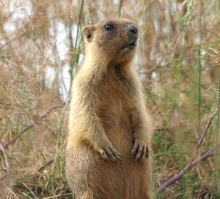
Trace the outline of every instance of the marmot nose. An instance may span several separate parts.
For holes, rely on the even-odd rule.
[[[138,30],[136,26],[134,25],[130,25],[129,30],[133,35],[136,35],[138,32]]]

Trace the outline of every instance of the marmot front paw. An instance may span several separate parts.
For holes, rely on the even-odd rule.
[[[107,160],[114,161],[121,161],[122,159],[122,157],[120,153],[112,146],[103,146],[105,147],[101,147],[99,150],[100,153],[103,158]]]
[[[149,153],[147,143],[140,139],[134,139],[134,144],[133,148],[131,152],[131,157],[135,156],[135,160],[139,159],[143,160],[144,158],[148,158]]]

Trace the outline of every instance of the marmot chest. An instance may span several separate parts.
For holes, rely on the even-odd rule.
[[[132,111],[134,107],[134,95],[133,88],[134,86],[132,82],[127,78],[119,75],[115,73],[111,74],[113,75],[107,77],[103,77],[103,79],[100,83],[99,88],[97,100],[97,113],[105,130],[111,129],[112,130],[120,129],[121,132],[124,129],[126,132],[127,130],[132,128]]]

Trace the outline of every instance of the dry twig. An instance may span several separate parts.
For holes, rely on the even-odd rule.
[[[66,103],[61,104],[63,105],[54,106],[48,110],[48,111],[43,114],[31,124],[24,129],[19,133],[8,143],[4,146],[6,148],[13,143],[27,131],[32,128],[36,125],[49,114],[55,109],[64,107]]]
[[[6,152],[5,147],[4,147],[2,142],[0,140],[0,147],[3,154],[6,166],[7,170],[6,174],[4,174],[4,175],[0,177],[0,182],[2,180],[10,174],[10,166]]]
[[[176,175],[173,177],[165,181],[157,190],[158,193],[162,192],[163,190],[180,179],[181,179],[185,172],[187,171],[207,158],[212,156],[214,155],[215,147],[214,145],[211,149],[210,149],[204,154],[195,160],[194,160],[198,150],[201,146],[204,140],[204,138],[207,133],[209,128],[210,128],[212,121],[214,117],[218,112],[219,108],[214,112],[214,113],[211,118],[210,118],[202,135],[199,140],[197,148],[192,157],[190,161],[185,167],[185,168]]]

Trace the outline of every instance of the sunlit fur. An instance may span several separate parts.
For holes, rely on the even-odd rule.
[[[69,120],[69,133],[67,146],[66,163],[66,169],[67,179],[70,187],[77,199],[152,199],[151,187],[152,181],[151,144],[152,126],[151,119],[146,109],[140,81],[134,68],[133,61],[135,49],[123,48],[125,44],[130,42],[129,29],[131,22],[120,19],[115,20],[102,21],[93,26],[88,26],[83,29],[85,48],[85,60],[80,70],[74,80],[72,88],[72,96]],[[142,160],[129,156],[133,146],[132,138],[134,138],[147,145],[149,150],[149,157]],[[100,155],[100,148],[107,145],[113,145],[122,156],[122,161],[117,162],[106,160]],[[114,26],[116,32],[107,31],[102,27],[110,21]]]

